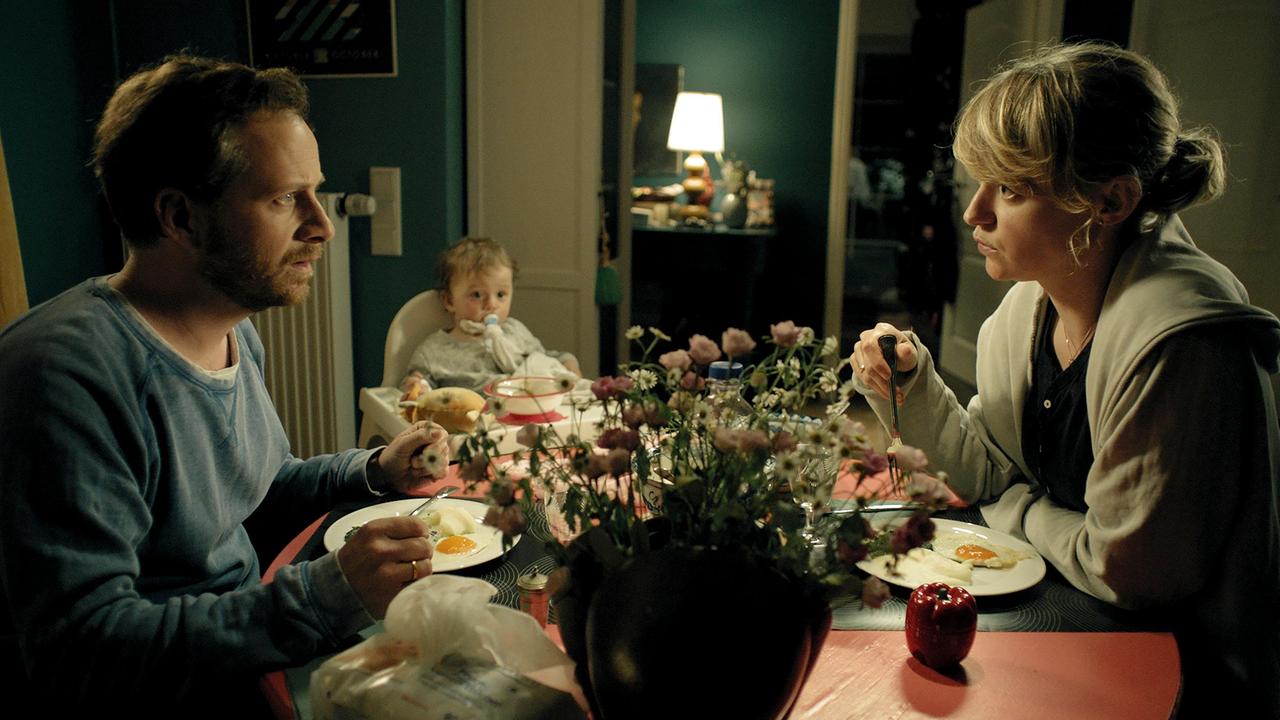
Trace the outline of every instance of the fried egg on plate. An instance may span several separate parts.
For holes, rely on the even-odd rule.
[[[466,535],[451,535],[440,538],[435,544],[435,552],[444,555],[459,557],[471,555],[477,553],[487,545],[488,541],[476,535],[470,534]]]
[[[911,585],[917,585],[930,582],[946,582],[953,585],[971,585],[973,566],[971,562],[956,562],[928,548],[918,547],[909,550],[906,554],[895,557],[887,554],[871,558],[869,562],[878,573],[892,575]]]
[[[1019,561],[1030,557],[1026,553],[1005,547],[973,534],[965,533],[943,533],[932,540],[932,550],[947,558],[959,562],[971,562],[973,566],[997,569],[1007,569],[1016,566]]]
[[[435,552],[455,557],[462,557],[477,553],[487,545],[489,540],[477,534],[479,527],[474,517],[459,508],[446,506],[430,513],[422,520],[427,527],[429,537],[434,544]]]

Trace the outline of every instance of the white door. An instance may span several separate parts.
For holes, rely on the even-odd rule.
[[[599,223],[597,193],[601,175],[602,15],[599,4],[577,0],[540,0],[536,2],[469,0],[466,9],[468,233],[492,238],[507,247],[519,264],[512,315],[524,322],[548,349],[575,352],[586,375],[598,373],[598,323],[594,297]]]
[[[989,77],[1001,63],[1024,54],[1037,45],[1056,41],[1060,35],[1063,15],[1063,0],[988,0],[967,12],[962,73],[961,105],[966,102],[983,79]],[[986,274],[984,260],[970,240],[972,230],[963,223],[960,216],[976,188],[976,184],[958,164],[956,170],[956,218],[960,250],[956,302],[944,307],[940,367],[971,385],[976,385],[976,340],[981,324],[996,307],[1010,285],[992,280]]]

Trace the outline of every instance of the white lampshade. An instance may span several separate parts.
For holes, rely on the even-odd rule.
[[[680,92],[677,97],[671,123],[667,146],[669,150],[689,151],[722,152],[724,148],[724,135],[722,101],[721,95],[716,93]]]

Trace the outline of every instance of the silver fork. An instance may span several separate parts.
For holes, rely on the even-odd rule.
[[[899,412],[897,398],[897,381],[898,371],[896,367],[896,347],[897,341],[895,336],[885,334],[877,340],[883,357],[891,372],[889,380],[889,395],[892,411],[892,424],[890,430],[890,443],[886,451],[891,489],[900,492],[903,488],[901,474],[896,455],[897,451],[902,445],[899,427]]]

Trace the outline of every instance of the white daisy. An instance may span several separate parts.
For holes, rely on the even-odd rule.
[[[658,381],[658,377],[656,373],[648,369],[640,369],[632,372],[630,376],[635,382],[638,389],[642,391],[647,391],[655,387]]]

